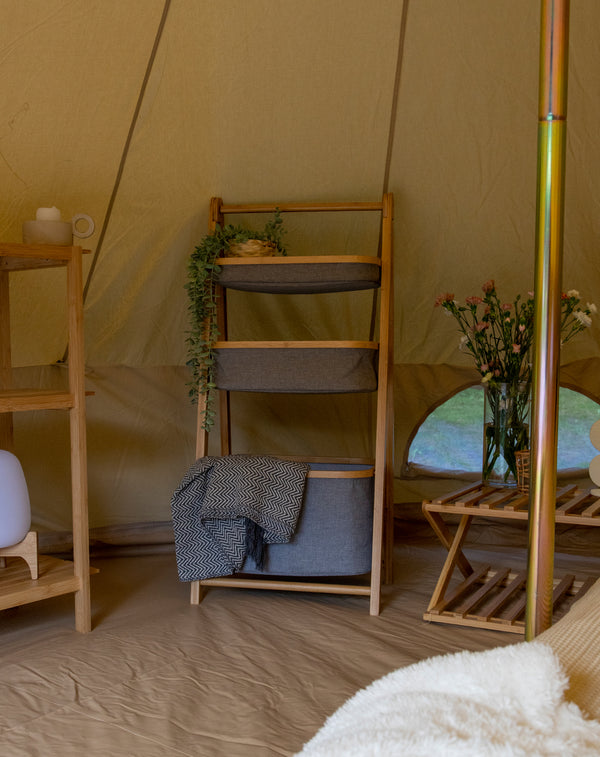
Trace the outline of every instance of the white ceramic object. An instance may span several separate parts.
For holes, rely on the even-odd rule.
[[[600,486],[600,454],[594,458],[592,460],[589,467],[589,474],[592,481],[598,486]],[[593,424],[590,430],[590,440],[594,447],[600,451],[600,420]],[[595,496],[600,496],[600,489],[592,489],[591,494]]]
[[[31,524],[31,516],[29,494],[24,474],[20,462],[16,456],[5,450],[0,450],[0,548],[12,546],[22,541],[29,531]]]
[[[23,222],[23,243],[28,244],[47,244],[69,246],[73,244],[73,237],[84,238],[90,237],[96,227],[90,215],[80,213],[75,215],[71,221],[62,221],[59,209],[53,206],[52,208],[38,208],[36,212],[36,220],[27,221]],[[80,221],[86,222],[87,226],[83,232],[77,227]]]

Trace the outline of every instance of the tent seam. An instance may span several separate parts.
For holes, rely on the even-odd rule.
[[[140,113],[148,83],[162,36],[172,0],[165,0],[161,16],[145,71],[132,118],[122,152],[116,176],[97,244],[87,276],[83,292],[83,304],[85,305],[88,293],[102,247],[107,228],[111,217],[114,204],[120,185],[130,147]],[[68,344],[67,346],[61,362],[66,362],[68,354]]]
[[[394,83],[388,135],[388,140],[385,163],[383,186],[383,194],[388,192],[390,172],[394,145],[394,138],[397,119],[399,93],[404,52],[404,47],[407,23],[409,0],[404,0],[403,5],[400,26]]]

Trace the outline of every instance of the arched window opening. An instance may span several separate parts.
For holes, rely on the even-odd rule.
[[[483,446],[483,387],[475,386],[459,392],[428,415],[415,436],[409,451],[409,463],[437,470],[476,472],[481,471]],[[589,432],[593,423],[600,418],[600,405],[580,392],[561,387],[559,397],[559,416],[557,462],[558,470],[571,469],[587,469],[591,461],[598,453],[589,440]]]

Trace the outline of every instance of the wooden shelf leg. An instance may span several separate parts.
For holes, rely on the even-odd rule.
[[[10,389],[12,380],[11,359],[10,324],[9,289],[8,272],[0,270],[0,389]],[[1,413],[0,418],[0,449],[14,452],[13,437],[13,413]]]
[[[75,627],[81,633],[91,632],[91,609],[89,555],[89,530],[87,484],[87,462],[86,439],[84,358],[83,333],[82,277],[81,256],[75,256],[69,262],[67,268],[67,279],[69,307],[69,351],[68,355],[69,385],[74,397],[74,405],[69,412],[71,451],[71,470],[73,525],[73,552],[74,572],[79,582],[79,588],[75,593]]]
[[[428,608],[428,612],[439,603],[444,596],[454,570],[461,559],[468,563],[462,552],[462,547],[470,526],[473,516],[469,515],[463,515],[461,519],[453,540],[450,546],[448,554],[430,601]],[[469,570],[468,575],[472,574],[473,570],[469,564]],[[446,529],[448,528],[443,524]]]
[[[425,516],[443,545],[446,549],[451,550],[455,538],[438,512],[428,512],[424,507],[423,511]],[[456,564],[459,569],[465,578],[469,577],[474,570],[461,549],[456,556]],[[464,516],[468,518],[473,516]]]
[[[198,605],[201,601],[204,593],[199,580],[190,582],[190,604],[194,605]]]
[[[376,407],[374,499],[370,611],[370,615],[378,615],[380,611],[382,572],[382,561],[387,551],[384,547],[385,507],[387,503],[389,510],[390,468],[392,462],[388,457],[393,445],[393,355],[392,292],[393,286],[392,255],[393,199],[389,192],[383,197],[382,216],[382,242],[381,253],[382,269],[380,287],[380,321],[379,326],[378,387]]]

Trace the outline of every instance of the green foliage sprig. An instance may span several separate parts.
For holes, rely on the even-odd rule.
[[[281,214],[277,207],[272,219],[267,222],[262,230],[250,230],[238,225],[217,225],[214,231],[206,235],[191,255],[188,265],[188,281],[185,286],[188,294],[188,310],[190,318],[190,329],[187,336],[188,356],[187,364],[192,373],[192,380],[189,386],[189,394],[193,402],[197,400],[199,395],[205,395],[205,406],[201,427],[208,431],[214,423],[215,415],[213,399],[215,362],[214,345],[219,337],[217,321],[217,291],[216,287],[221,269],[216,260],[227,255],[231,245],[257,240],[269,243],[275,255],[287,255],[283,242],[284,229]]]

